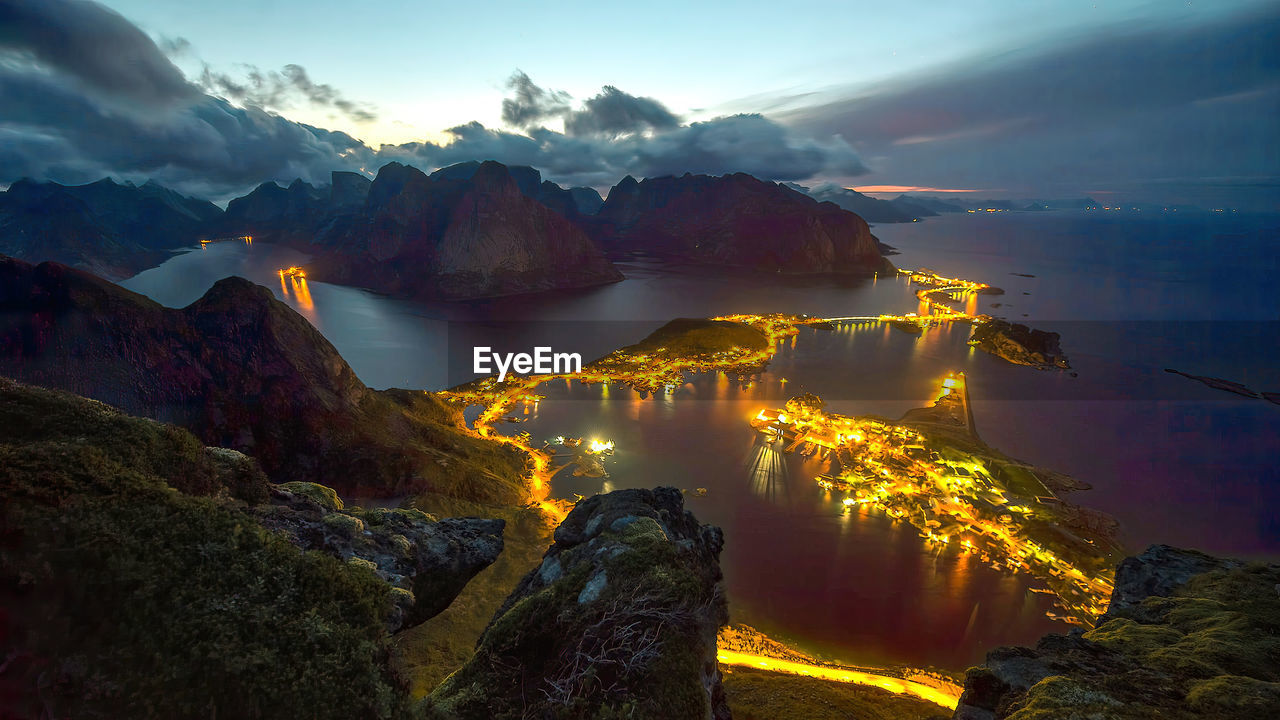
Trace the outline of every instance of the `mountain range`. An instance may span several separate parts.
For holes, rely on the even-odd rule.
[[[36,261],[56,260],[120,280],[163,261],[173,251],[195,244],[223,212],[210,202],[180,195],[151,181],[141,186],[118,184],[106,178],[88,185],[74,186],[19,180],[0,196],[0,254]]]
[[[364,287],[401,297],[463,299],[595,286],[623,279],[611,260],[640,251],[677,261],[795,273],[870,274],[886,267],[865,221],[856,214],[787,187],[745,175],[624,178],[604,199],[592,188],[565,188],[544,179],[536,168],[488,162],[465,162],[428,173],[400,163],[387,163],[372,180],[356,173],[333,172],[330,185],[317,187],[299,179],[284,187],[270,181],[229,202],[225,211],[208,202],[182,196],[149,182],[141,187],[104,180],[83,187],[20,181],[0,196],[0,252],[31,262],[52,260],[119,280],[162,261],[171,253],[205,239],[242,236],[293,246],[313,256],[306,269],[313,279]]]

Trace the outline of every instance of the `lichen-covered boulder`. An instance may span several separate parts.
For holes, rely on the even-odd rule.
[[[1153,546],[1139,556],[1127,558],[1119,566],[1110,608],[1095,629],[1045,637],[1034,648],[999,648],[988,654],[985,665],[968,670],[964,692],[954,717],[960,720],[1043,720],[1062,718],[1105,718],[1116,720],[1218,718],[1228,720],[1280,718],[1280,593],[1280,565],[1249,564],[1165,546]]]
[[[441,520],[415,509],[375,509],[345,508],[333,489],[310,483],[290,483],[272,487],[270,503],[251,508],[263,526],[284,534],[292,542],[305,550],[318,550],[370,569],[399,591],[392,593],[386,624],[390,633],[419,624],[446,609],[473,577],[496,560],[503,548],[504,519],[450,518]]]
[[[433,692],[428,701],[429,713],[438,718],[652,718],[725,720],[729,717],[716,660],[716,633],[728,620],[718,556],[724,542],[720,529],[700,524],[684,507],[681,491],[671,488],[621,490],[580,501],[559,527],[541,565],[525,576],[494,617],[478,643],[475,656]]]

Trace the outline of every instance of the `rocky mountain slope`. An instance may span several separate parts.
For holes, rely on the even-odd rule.
[[[417,169],[396,163],[386,164],[366,190],[355,179],[337,178],[328,194],[298,180],[286,189],[270,183],[229,204],[224,230],[296,245],[317,256],[307,268],[314,279],[358,286],[405,297],[471,298],[593,286],[616,281],[622,277],[580,228],[569,221],[578,211],[570,192],[542,180],[534,168],[510,168],[492,161],[451,166],[428,176]]]
[[[1280,566],[1221,559],[1187,550],[1154,545],[1138,556],[1125,559],[1119,566],[1109,610],[1094,630],[1044,637],[1035,648],[1007,647],[989,652],[985,665],[968,670],[963,698],[954,716],[958,720],[1036,720],[1053,718],[1166,719],[1263,720],[1280,716]]]
[[[256,458],[272,480],[317,482],[360,495],[393,495],[428,490],[483,501],[520,504],[529,493],[521,484],[526,460],[520,453],[468,433],[458,412],[425,393],[400,390],[374,391],[363,385],[330,343],[303,318],[265,289],[240,278],[225,278],[185,309],[170,309],[94,276],[50,262],[38,266],[0,257],[0,373],[26,382],[62,389],[107,402],[129,412],[185,426],[208,444],[236,449]]]
[[[208,447],[180,428],[126,415],[101,403],[0,378],[0,613],[6,656],[0,668],[0,707],[5,717],[156,718],[210,716],[256,718],[412,718],[406,685],[389,662],[387,631],[422,622],[448,605],[472,576],[495,560],[502,547],[502,520],[436,519],[418,511],[344,509],[332,489],[304,483],[271,488],[253,460],[233,450]]]
[[[864,219],[829,203],[822,203],[789,188],[740,173],[718,177],[698,175],[652,178],[639,182],[629,176],[614,187],[596,216],[580,221],[607,250],[640,251],[687,261],[792,273],[870,274],[890,268],[880,253]]]

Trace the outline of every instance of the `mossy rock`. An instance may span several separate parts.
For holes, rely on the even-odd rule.
[[[1240,720],[1273,720],[1280,717],[1280,683],[1267,682],[1247,677],[1223,675],[1193,684],[1187,696],[1187,703],[1190,708],[1210,717],[1228,717]]]
[[[1096,720],[1100,718],[1117,717],[1116,712],[1124,704],[1110,696],[1069,677],[1052,676],[1042,680],[1028,690],[1025,703],[1022,707],[1008,716],[1009,720]]]
[[[347,538],[351,538],[364,532],[365,526],[361,519],[339,512],[326,514],[323,518],[323,524],[337,534]]]
[[[218,717],[388,718],[411,717],[406,688],[388,665],[384,619],[391,595],[389,586],[372,573],[316,552],[302,552],[279,533],[270,532],[219,481],[225,464],[245,468],[241,455],[208,450],[184,430],[128,416],[82,398],[22,386],[0,378],[0,521],[8,532],[0,548],[0,568],[26,580],[21,593],[0,593],[0,633],[23,660],[6,669],[4,706],[17,717],[140,718],[208,717],[216,707]]]
[[[345,505],[335,490],[329,487],[315,483],[298,481],[279,483],[278,487],[291,493],[304,496],[316,502],[326,509],[332,511],[342,511]]]

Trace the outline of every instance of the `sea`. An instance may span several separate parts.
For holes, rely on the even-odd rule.
[[[1280,405],[1215,389],[1164,369],[1237,381],[1257,391],[1280,392],[1280,216],[1227,212],[1048,211],[951,214],[872,230],[900,253],[889,258],[898,266],[983,282],[1005,291],[978,297],[976,311],[1058,333],[1073,371],[1043,371],[1015,365],[969,347],[967,324],[942,325],[917,336],[877,323],[846,324],[835,330],[806,329],[783,345],[765,372],[747,379],[716,372],[690,376],[680,385],[646,397],[624,387],[557,381],[542,386],[543,401],[520,409],[502,432],[528,432],[537,441],[561,435],[614,441],[606,479],[556,475],[552,493],[565,499],[629,487],[673,486],[689,490],[685,504],[701,521],[722,526],[727,542],[721,558],[732,618],[814,654],[842,662],[963,668],[997,645],[1032,644],[1044,633],[1070,629],[1045,615],[1052,605],[1031,577],[995,571],[969,555],[927,545],[914,528],[866,507],[849,511],[814,481],[824,464],[762,443],[747,423],[755,413],[803,392],[819,394],[835,412],[893,417],[930,402],[947,372],[965,372],[978,432],[988,444],[1015,458],[1071,475],[1093,487],[1070,494],[1070,501],[1114,515],[1128,552],[1161,543],[1252,559],[1280,559]],[[618,263],[627,279],[602,288],[458,303],[393,299],[355,288],[281,278],[277,269],[307,263],[305,252],[262,243],[222,242],[186,251],[122,284],[171,308],[188,305],[224,276],[239,275],[266,286],[318,328],[369,386],[438,390],[471,379],[473,347],[516,350],[544,346],[590,359],[640,339],[672,318],[779,312],[826,317],[856,317],[918,310],[914,289],[899,275],[852,280],[669,265],[640,255]]]

